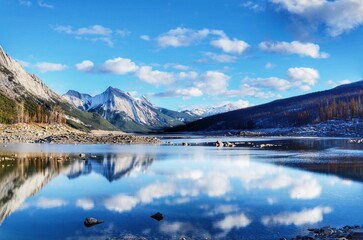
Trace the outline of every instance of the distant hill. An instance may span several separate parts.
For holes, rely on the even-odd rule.
[[[118,129],[97,113],[86,113],[79,110],[61,98],[61,96],[54,92],[35,75],[27,73],[19,63],[13,59],[0,47],[0,123],[36,122],[43,123],[67,123],[72,126],[83,129],[96,129],[113,130]]]
[[[363,81],[359,81],[354,83],[339,86],[332,89],[303,95],[274,101],[269,103],[207,117],[197,121],[178,127],[166,130],[170,132],[185,131],[189,132],[198,131],[239,130],[247,130],[265,128],[279,128],[294,127],[323,122],[334,119],[347,121],[363,119]]]
[[[128,132],[142,132],[155,131],[169,127],[182,125],[200,118],[199,117],[185,113],[170,110],[156,106],[148,99],[144,95],[140,98],[135,98],[128,93],[116,88],[108,87],[103,93],[93,96],[72,90],[69,91],[62,97],[79,109],[86,112],[96,112],[123,131]]]

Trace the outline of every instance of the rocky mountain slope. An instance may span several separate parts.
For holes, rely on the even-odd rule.
[[[62,99],[62,97],[53,91],[36,76],[32,74],[27,73],[21,65],[11,57],[0,47],[0,123],[15,123],[24,122],[53,123],[51,122],[62,123],[66,122],[75,127],[86,129],[102,129],[111,130],[116,128],[96,113],[86,113],[81,111]]]
[[[215,115],[178,127],[167,130],[172,132],[177,131],[215,131],[246,130],[296,127],[327,122],[332,122],[332,120],[338,120],[348,122],[358,122],[363,120],[363,81],[359,81],[354,83],[339,86],[332,89],[303,95],[274,101],[269,103]]]
[[[197,117],[184,113],[161,108],[156,106],[152,103],[144,95],[140,98],[135,98],[128,93],[115,88],[109,87],[102,93],[95,96],[91,96],[88,94],[83,94],[73,90],[69,91],[62,97],[79,109],[88,112],[97,112],[110,122],[124,131],[131,132],[142,132],[162,129],[162,128],[182,125],[186,122],[190,122],[197,119]]]

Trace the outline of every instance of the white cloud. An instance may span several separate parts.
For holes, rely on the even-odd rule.
[[[94,208],[94,203],[92,199],[80,198],[82,199],[77,199],[76,202],[76,206],[81,208],[85,210],[90,210]]]
[[[292,80],[292,84],[304,91],[310,90],[310,88],[316,84],[318,79],[320,78],[319,72],[315,69],[311,68],[289,68],[287,74],[288,77]]]
[[[133,209],[139,202],[139,201],[137,198],[121,194],[114,196],[104,200],[104,204],[106,208],[107,209],[113,211],[119,212],[120,213],[129,211]]]
[[[177,70],[186,71],[190,69],[190,67],[185,65],[172,63],[166,63],[168,64],[164,64],[164,68],[167,69],[171,68]]]
[[[332,36],[338,36],[346,32],[348,32],[362,25],[363,23],[363,1],[359,0],[337,0],[333,1],[329,0],[313,0],[309,1],[303,0],[271,0],[269,1],[276,4],[280,7],[286,10],[292,14],[299,16],[305,20],[318,22],[326,26],[328,34]]]
[[[322,52],[320,52],[320,46],[316,44],[307,42],[308,43],[304,43],[297,41],[287,42],[281,41],[283,42],[262,42],[259,44],[259,48],[264,51],[269,52],[281,54],[296,54],[301,56],[315,58],[315,59],[320,58],[328,58],[329,54]]]
[[[211,41],[211,45],[218,48],[222,49],[223,51],[227,53],[238,54],[242,54],[249,46],[250,45],[241,40],[239,40],[235,38],[232,40],[226,37],[224,37],[219,39]]]
[[[119,58],[112,59],[106,60],[102,67],[102,71],[109,73],[112,73],[121,75],[134,72],[138,70],[138,66],[131,60],[126,58],[117,57]]]
[[[287,80],[275,77],[270,77],[266,78],[253,78],[255,79],[246,78],[243,80],[248,82],[252,85],[258,87],[267,88],[280,91],[284,91],[290,89],[291,87],[291,83]]]
[[[218,54],[211,52],[205,52],[204,55],[213,61],[221,63],[229,63],[236,62],[237,58],[236,56],[225,54]],[[201,59],[203,60],[199,60],[199,62],[207,62],[207,59]]]
[[[228,82],[230,78],[230,77],[222,72],[216,71],[208,71],[202,75],[200,81],[195,83],[195,86],[202,90],[202,91],[207,93],[211,95],[218,95],[227,92]]]
[[[178,79],[197,79],[199,75],[198,74],[198,73],[194,71],[191,71],[187,72],[180,72],[176,75],[178,75]]]
[[[94,63],[92,61],[88,60],[85,60],[80,63],[76,64],[75,66],[78,71],[87,72],[88,72],[92,71],[94,67]]]
[[[276,77],[258,78],[244,78],[244,82],[247,82],[251,86],[259,88],[272,89],[272,90],[285,91],[294,88],[298,88],[303,91],[307,91],[311,89],[317,82],[320,77],[319,73],[316,69],[310,68],[289,68],[286,74],[288,78],[284,79]]]
[[[142,66],[136,71],[135,75],[142,81],[155,85],[168,85],[172,83],[176,80],[176,78],[173,73],[165,72],[157,70],[153,70],[151,66]]]
[[[62,207],[66,205],[67,205],[67,203],[66,201],[62,199],[52,198],[41,198],[36,202],[35,206],[38,208],[44,209],[55,208]]]
[[[140,38],[141,39],[145,41],[151,41],[151,40],[150,36],[146,35],[141,35]]]
[[[194,87],[190,87],[190,88],[177,89],[175,90],[164,92],[158,93],[153,95],[153,96],[160,97],[183,97],[187,98],[194,97],[198,97],[203,95],[203,92],[199,89]]]
[[[160,35],[156,38],[156,40],[159,46],[163,48],[170,47],[183,47],[192,45],[192,44],[205,38],[210,34],[210,30],[206,29],[199,30],[195,30],[181,27],[177,27],[179,28],[172,29],[167,32]]]
[[[73,27],[69,26],[61,26],[63,25],[55,27],[54,26],[54,30],[62,33],[76,35],[94,35],[107,36],[111,35],[113,31],[112,30],[101,25],[93,25],[86,27],[79,28],[77,29],[73,29]]]
[[[220,221],[215,224],[216,226],[217,227],[225,231],[229,231],[233,229],[234,228],[238,229],[243,228],[247,226],[251,223],[251,220],[243,213],[239,214],[233,215],[227,215],[224,219]]]
[[[279,5],[286,9],[290,12],[295,13],[302,13],[308,10],[308,9],[312,9],[323,6],[325,1],[325,0],[280,0],[269,0],[272,2],[276,4],[281,4]]]
[[[287,212],[275,215],[270,216],[266,216],[262,218],[262,223],[265,225],[275,224],[280,225],[294,225],[298,226],[306,224],[315,224],[320,222],[323,220],[323,216],[324,214],[328,214],[332,212],[332,209],[329,207],[314,207],[316,208],[309,209],[305,209],[300,212]]]
[[[74,35],[76,39],[81,40],[85,40],[93,42],[103,42],[107,44],[105,45],[110,46],[110,47],[114,45],[113,37],[116,35],[124,37],[130,35],[130,31],[126,30],[127,29],[119,30],[121,29],[115,30],[111,29],[98,24],[94,25],[92,25],[75,29],[71,26],[65,26],[61,25],[53,27],[52,27],[55,31],[66,34],[73,35]]]
[[[35,69],[43,73],[45,72],[54,71],[63,71],[68,68],[67,65],[55,63],[43,62],[39,62],[41,63],[36,63],[34,66]]]
[[[327,84],[334,88],[335,87],[340,86],[338,85],[349,84],[353,82],[347,79],[344,80],[338,81],[338,82],[331,80],[327,81]]]
[[[41,0],[38,0],[37,2],[39,7],[47,8],[52,9],[54,8],[54,5],[48,4]]]

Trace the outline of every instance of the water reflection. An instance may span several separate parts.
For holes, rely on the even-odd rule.
[[[35,207],[41,209],[47,209],[61,207],[69,204],[66,200],[55,198],[41,198],[32,204],[24,204],[26,199],[37,194],[43,188],[56,177],[62,174],[66,175],[70,179],[75,179],[83,175],[87,175],[93,172],[103,176],[110,182],[132,174],[139,171],[144,171],[153,163],[153,158],[147,155],[126,154],[126,155],[109,154],[94,156],[93,154],[90,158],[83,160],[74,155],[60,154],[27,154],[22,153],[2,156],[0,160],[0,224],[13,212],[19,209],[23,210],[31,207]],[[76,205],[82,209],[89,210],[94,207],[94,202],[90,199],[81,198],[77,200]]]
[[[360,203],[363,198],[362,183],[340,178],[341,174],[332,175],[318,174],[313,170],[305,171],[305,162],[315,167],[309,156],[320,156],[317,160],[318,165],[333,152],[337,155],[347,157],[346,153],[339,155],[335,150],[287,151],[260,150],[247,148],[221,149],[207,147],[149,146],[138,152],[123,146],[117,151],[92,152],[83,160],[77,154],[31,155],[17,155],[17,161],[6,160],[6,167],[0,168],[1,226],[0,238],[17,239],[28,236],[38,239],[60,239],[115,238],[128,233],[153,239],[178,239],[182,236],[198,239],[208,238],[219,239],[277,239],[282,236],[293,236],[310,226],[358,224],[363,220],[358,213],[363,211],[363,207]],[[106,222],[88,230],[83,227],[82,222],[85,216],[94,216]],[[19,234],[18,222],[25,218],[29,219],[29,229],[23,229]],[[149,216],[158,211],[162,212],[165,218],[160,222],[153,221]],[[340,165],[334,157],[328,161],[336,161],[336,169],[345,169],[346,165]],[[61,230],[57,227],[60,221],[66,222]],[[322,167],[322,172],[333,173]],[[44,232],[44,225],[50,226]]]

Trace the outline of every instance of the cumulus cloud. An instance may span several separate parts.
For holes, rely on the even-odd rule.
[[[211,95],[218,95],[223,93],[227,91],[228,83],[230,77],[222,72],[216,71],[208,71],[202,75],[200,81],[196,82],[195,85],[197,87],[203,91]]]
[[[211,45],[218,48],[222,49],[223,51],[227,53],[238,54],[242,54],[249,46],[250,45],[241,40],[239,40],[235,38],[232,40],[227,37],[224,37],[219,39],[211,41]]]
[[[273,3],[292,14],[298,16],[307,21],[312,21],[320,23],[324,25],[329,35],[333,36],[338,36],[346,32],[348,32],[362,25],[363,23],[363,2],[360,0],[337,0],[333,1],[329,0],[313,0],[309,1],[303,0],[269,0]]]
[[[316,69],[310,68],[289,68],[287,74],[288,77],[292,80],[292,84],[300,89],[305,91],[310,90],[311,87],[315,85],[317,81],[320,77],[319,73]]]
[[[65,200],[56,198],[41,198],[36,202],[35,206],[38,208],[44,209],[55,208],[62,207],[68,204],[67,203]]]
[[[263,88],[281,91],[285,91],[293,88],[297,88],[303,91],[307,91],[311,89],[317,82],[320,77],[319,73],[316,69],[310,68],[289,68],[286,74],[288,78],[284,79],[276,77],[258,78],[246,78],[243,80],[252,86],[259,88]]]
[[[137,70],[138,70],[138,66],[130,59],[118,57],[118,58],[106,60],[102,67],[102,71],[109,73],[112,73],[121,75],[134,72]]]
[[[200,30],[196,30],[182,27],[177,27],[179,28],[172,29],[167,32],[160,35],[156,38],[156,42],[161,48],[172,47],[184,47],[199,43],[203,40],[207,38],[212,39],[210,42],[211,45],[222,50],[227,53],[238,54],[242,54],[249,46],[245,41],[239,40],[235,38],[231,39],[221,30],[213,30],[205,28]]]
[[[63,71],[68,68],[68,66],[63,64],[56,63],[44,62],[39,62],[41,63],[36,63],[34,66],[34,68],[40,72],[45,73],[43,72],[58,71]]]
[[[265,225],[275,224],[280,225],[294,225],[298,226],[306,224],[315,224],[320,222],[323,220],[323,216],[324,214],[328,214],[332,212],[332,208],[328,207],[319,207],[321,206],[310,209],[304,209],[300,212],[287,212],[281,213],[276,215],[266,216],[262,218],[262,223]]]
[[[120,213],[129,211],[133,209],[139,202],[139,201],[137,198],[126,195],[120,194],[106,199],[104,201],[104,205],[108,210],[115,211]]]
[[[210,30],[206,29],[196,30],[180,27],[174,29],[172,29],[167,32],[160,35],[156,38],[156,40],[159,46],[163,48],[170,47],[183,47],[192,45],[192,44],[205,38],[210,34]]]
[[[81,199],[77,199],[76,202],[76,206],[82,208],[84,210],[90,210],[94,208],[94,203],[92,199],[82,198]]]
[[[283,42],[262,42],[259,44],[259,48],[264,51],[269,52],[281,54],[296,54],[305,57],[309,57],[317,59],[318,58],[328,58],[329,54],[322,52],[320,52],[320,46],[316,44],[307,42],[308,43],[304,43],[297,41],[287,42],[281,41]]]
[[[78,71],[87,72],[88,72],[92,71],[94,67],[94,63],[92,61],[88,60],[85,60],[80,63],[76,64],[75,66]]]
[[[172,83],[177,80],[176,79],[175,75],[171,73],[157,70],[152,70],[154,69],[150,66],[141,66],[135,73],[135,75],[142,81],[155,85],[167,85]]]

